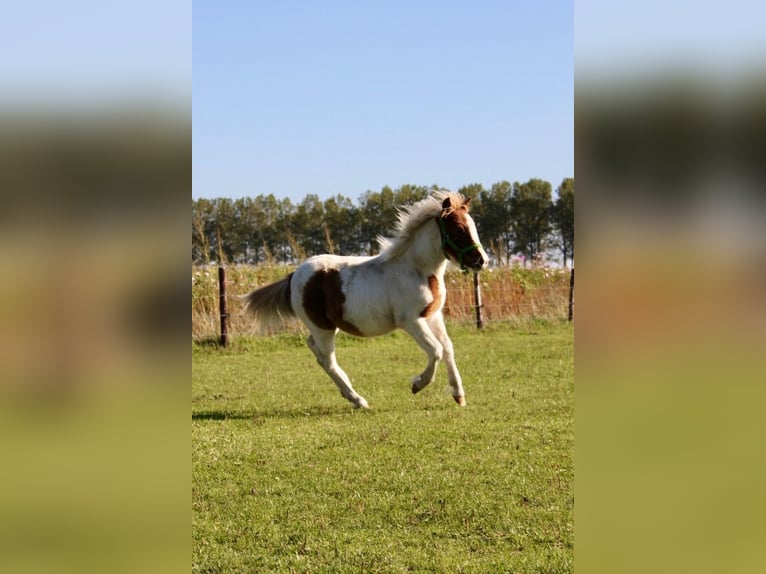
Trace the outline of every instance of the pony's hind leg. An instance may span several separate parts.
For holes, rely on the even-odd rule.
[[[443,355],[443,347],[428,325],[425,319],[420,318],[410,323],[401,326],[418,344],[428,355],[428,362],[424,372],[412,378],[412,390],[413,394],[417,393],[431,383],[434,377],[437,366]]]
[[[336,331],[320,330],[312,330],[312,334],[307,339],[307,344],[316,357],[318,362],[331,378],[338,388],[343,397],[352,403],[355,408],[369,408],[367,401],[361,396],[355,392],[346,373],[341,369],[336,360],[335,347],[335,337]]]

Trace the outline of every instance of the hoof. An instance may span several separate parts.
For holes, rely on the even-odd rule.
[[[458,405],[462,407],[466,406],[466,401],[464,396],[453,396],[453,398]]]
[[[353,403],[353,407],[359,409],[364,409],[369,410],[370,407],[365,399],[361,397],[360,397]]]
[[[426,386],[422,384],[422,380],[420,375],[418,375],[412,378],[412,385],[411,389],[413,394],[417,394],[420,391]]]

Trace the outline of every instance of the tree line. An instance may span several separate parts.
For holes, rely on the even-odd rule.
[[[289,199],[278,199],[273,194],[235,199],[225,198],[192,200],[192,261],[199,264],[222,260],[235,263],[285,262],[294,263],[313,255],[328,252],[346,255],[375,254],[378,249],[376,236],[390,234],[396,220],[398,207],[416,202],[428,196],[437,186],[404,185],[395,189],[385,186],[379,191],[367,191],[355,202],[341,194],[322,201],[314,194],[308,194],[296,205]],[[513,256],[520,256],[530,262],[553,252],[564,265],[574,259],[574,178],[565,178],[556,189],[555,201],[550,183],[540,179],[531,179],[525,183],[501,181],[486,189],[480,184],[467,185],[456,191],[472,198],[471,209],[483,244],[497,264],[509,264]]]

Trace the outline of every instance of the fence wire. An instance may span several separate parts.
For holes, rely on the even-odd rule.
[[[540,267],[536,268],[506,267],[482,272],[479,276],[482,303],[481,310],[484,323],[495,321],[535,319],[564,320],[568,318],[570,290],[570,269]],[[230,336],[264,334],[263,330],[245,313],[242,297],[254,289],[280,279],[294,269],[286,266],[272,267],[242,266],[226,267],[228,331]],[[194,339],[212,338],[220,334],[220,320],[217,267],[192,267],[192,335]],[[443,313],[448,321],[470,322],[476,319],[473,278],[471,274],[449,271],[445,276],[447,296]],[[285,323],[284,330],[301,330],[300,322]]]

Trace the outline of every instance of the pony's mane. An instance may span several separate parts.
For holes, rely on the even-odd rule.
[[[449,196],[452,200],[453,205],[461,206],[465,201],[465,197],[461,194],[442,190],[435,190],[429,196],[409,206],[397,208],[397,220],[394,225],[393,236],[389,237],[378,236],[377,240],[381,248],[379,256],[382,260],[394,260],[407,250],[417,231],[428,221],[440,215],[442,211],[442,202]]]

